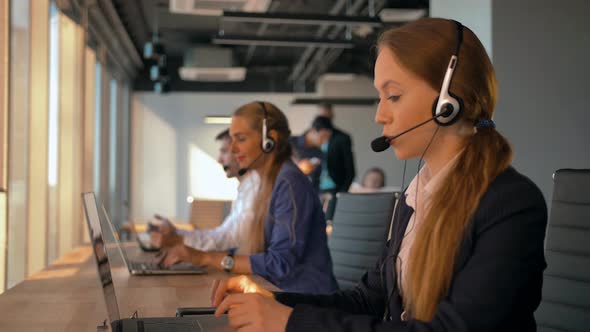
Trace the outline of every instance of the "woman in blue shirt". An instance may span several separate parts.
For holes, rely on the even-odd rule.
[[[256,170],[261,178],[261,186],[254,204],[254,221],[250,231],[249,252],[257,253],[250,255],[235,255],[219,252],[203,252],[181,245],[172,248],[166,251],[162,263],[167,266],[180,261],[188,261],[195,265],[205,265],[237,273],[253,273],[261,276],[283,290],[297,292],[318,293],[328,293],[337,290],[337,284],[332,272],[332,263],[327,243],[325,218],[317,195],[310,182],[291,160],[290,131],[287,118],[276,106],[265,102],[252,102],[241,107],[235,111],[230,128],[232,139],[232,150],[241,168],[240,175],[250,170]]]

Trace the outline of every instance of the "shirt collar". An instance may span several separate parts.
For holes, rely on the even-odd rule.
[[[415,210],[416,208],[414,205],[416,194],[418,193],[428,199],[439,187],[455,165],[458,158],[464,150],[460,150],[453,158],[447,162],[439,172],[432,177],[425,164],[413,179],[405,193],[406,199],[406,204]]]
[[[251,169],[244,175],[238,186],[238,191],[240,191],[260,183],[260,177],[257,171],[252,169]]]

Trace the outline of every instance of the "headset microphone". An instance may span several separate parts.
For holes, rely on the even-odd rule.
[[[260,157],[264,155],[264,152],[261,152],[249,165],[243,168],[239,169],[238,174],[240,176],[242,176],[246,174],[250,168]]]
[[[443,112],[433,116],[427,120],[420,123],[396,135],[392,136],[382,136],[375,139],[371,142],[371,147],[374,152],[380,152],[384,151],[388,149],[392,140],[397,138],[401,136],[438,118],[439,117],[443,117],[448,116],[449,113],[452,113],[452,110],[447,110]]]

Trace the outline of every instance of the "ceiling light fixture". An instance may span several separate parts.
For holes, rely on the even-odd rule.
[[[231,124],[231,116],[206,116],[204,119],[204,123],[207,124],[220,124],[227,125]]]

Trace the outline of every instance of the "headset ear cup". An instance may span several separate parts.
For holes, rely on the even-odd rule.
[[[458,109],[455,110],[453,105],[453,111],[450,116],[446,117],[449,120],[441,125],[445,125],[448,126],[453,124],[457,122],[460,118],[462,111],[463,113],[464,106],[462,98],[461,98],[449,91],[448,93],[450,97],[452,97],[456,102],[457,107],[458,105]]]
[[[262,148],[263,152],[268,153],[272,151],[275,145],[275,143],[273,139],[269,137],[268,137],[263,141],[263,145]]]
[[[439,125],[444,126],[448,126],[453,124],[459,120],[461,113],[463,109],[463,100],[459,97],[449,92],[448,91],[449,96],[454,98],[459,109],[455,110],[455,106],[451,102],[442,105],[442,107],[451,107],[451,114],[447,116],[441,116],[446,121],[441,121],[438,117],[433,120]],[[436,116],[437,112],[437,106],[440,95],[435,100],[432,109],[432,117]]]
[[[437,107],[440,96],[440,95],[435,98],[432,108],[432,116],[435,117],[437,114]],[[445,122],[440,121],[438,117],[434,118],[435,124],[436,123],[441,126],[444,126],[449,125]],[[451,104],[447,104],[452,108],[453,107]],[[447,118],[447,116],[442,116],[443,118]],[[442,107],[445,107],[444,103]]]

